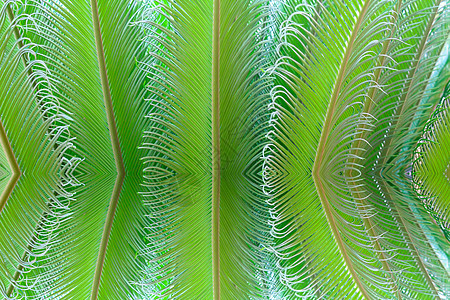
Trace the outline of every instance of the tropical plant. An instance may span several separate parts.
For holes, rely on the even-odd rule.
[[[323,299],[445,299],[450,292],[448,224],[448,116],[448,42],[450,34],[450,9],[447,0],[196,0],[0,0],[0,201],[0,294],[3,299]]]

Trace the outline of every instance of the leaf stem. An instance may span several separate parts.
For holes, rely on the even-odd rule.
[[[107,118],[112,146],[117,172],[116,178],[108,210],[102,235],[92,288],[91,299],[93,300],[97,299],[98,295],[101,277],[102,272],[106,255],[107,248],[114,218],[123,184],[126,173],[121,150],[120,145],[117,128],[114,115],[112,99],[109,84],[103,45],[101,34],[98,7],[96,0],[91,0],[91,7],[92,13],[94,34],[99,66],[100,76],[102,87]]]
[[[369,295],[359,278],[359,277],[348,254],[335,220],[320,176],[321,167],[324,155],[326,143],[333,126],[332,122],[341,88],[344,83],[344,79],[347,67],[353,48],[357,36],[369,7],[371,0],[366,0],[360,12],[356,23],[352,31],[344,57],[338,73],[337,78],[327,111],[327,113],[319,143],[312,172],[313,179],[317,189],[322,205],[324,209],[332,232],[337,242],[340,251],[346,265],[354,281],[362,295],[367,299],[370,299]]]

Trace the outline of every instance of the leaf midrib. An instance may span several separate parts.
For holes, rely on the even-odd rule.
[[[115,214],[126,173],[120,145],[116,123],[115,119],[111,94],[107,73],[106,63],[101,33],[98,6],[96,0],[91,0],[91,7],[96,48],[103,94],[110,136],[117,174],[106,218],[100,245],[98,257],[95,270],[93,286],[92,287],[91,299],[96,300],[98,297],[100,282],[108,244],[111,232]]]

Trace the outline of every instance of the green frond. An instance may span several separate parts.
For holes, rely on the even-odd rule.
[[[332,7],[299,6],[289,19],[282,34],[282,40],[297,38],[295,43],[287,43],[287,47],[299,57],[295,59],[281,56],[279,76],[285,82],[274,90],[274,107],[277,116],[272,120],[275,126],[275,132],[272,138],[271,155],[266,154],[267,172],[266,184],[271,190],[274,208],[277,212],[274,230],[281,231],[276,236],[287,240],[280,245],[278,256],[283,256],[286,265],[287,283],[299,294],[335,295],[343,297],[358,297],[372,292],[383,293],[383,287],[372,288],[367,286],[383,277],[379,263],[369,257],[374,256],[370,241],[364,241],[365,234],[358,210],[340,186],[345,177],[329,178],[335,173],[334,166],[342,166],[343,161],[335,158],[345,158],[351,133],[357,121],[350,114],[357,110],[358,98],[364,97],[364,90],[370,83],[369,79],[376,57],[373,53],[379,43],[371,41],[380,39],[385,33],[390,11],[386,7],[387,3],[360,3],[354,2],[339,14]],[[355,247],[369,256],[364,267],[359,267],[358,258],[351,249]],[[321,241],[328,238],[335,249],[328,249],[312,242],[320,237]],[[331,274],[322,272],[332,264],[332,269],[343,270],[338,277],[330,278]],[[328,105],[327,123],[321,128],[325,115],[316,112],[325,112]],[[319,161],[324,167],[319,170],[313,169],[313,163]],[[310,25],[304,25],[293,20],[296,14],[303,16],[297,19]],[[323,178],[313,180],[312,174],[316,172]],[[374,273],[365,273],[364,268],[370,266]],[[296,48],[296,44],[302,45],[304,50]],[[279,175],[272,177],[268,170]],[[319,140],[324,140],[318,150]],[[321,139],[322,129],[326,138]],[[335,32],[330,31],[329,27],[336,28]],[[304,28],[312,28],[303,33]],[[313,183],[317,185],[319,196]],[[314,214],[314,219],[306,220]],[[320,158],[315,157],[320,152]]]
[[[449,192],[448,185],[450,184],[449,177],[449,167],[450,157],[448,152],[449,128],[448,120],[450,93],[450,85],[448,84],[438,107],[430,120],[427,124],[424,135],[419,144],[415,154],[416,158],[414,165],[414,178],[416,185],[416,189],[420,197],[427,207],[447,232],[450,228],[450,213]]]
[[[69,1],[45,1],[28,1],[16,10],[16,17],[23,29],[23,35],[36,45],[36,58],[45,62],[45,67],[32,69],[34,74],[45,70],[51,83],[54,96],[58,98],[61,108],[68,116],[64,119],[70,130],[72,146],[70,155],[82,161],[76,164],[76,171],[71,173],[81,185],[71,189],[74,195],[68,205],[70,213],[58,227],[51,248],[35,262],[38,267],[27,270],[21,278],[21,282],[32,282],[39,278],[38,283],[22,291],[31,299],[38,299],[54,297],[63,297],[67,299],[86,298],[90,293],[98,251],[98,244],[102,233],[103,225],[114,181],[114,167],[104,105],[101,101],[92,101],[92,99],[102,99],[102,93],[98,75],[98,67],[92,30],[92,22],[89,6],[81,3],[73,3]],[[49,222],[44,219],[43,227]]]
[[[212,170],[211,161],[211,120],[212,22],[212,3],[188,1],[181,2],[169,1],[162,1],[147,9],[140,24],[147,35],[150,59],[143,66],[147,71],[151,110],[147,117],[151,123],[147,126],[142,147],[145,152],[143,156],[145,189],[142,193],[144,200],[150,211],[148,215],[151,226],[147,227],[148,241],[148,248],[145,253],[154,257],[148,263],[146,274],[142,283],[145,294],[156,299],[212,299],[211,199]],[[194,23],[191,16],[196,16]]]
[[[405,189],[406,180],[387,181],[385,174],[374,173],[372,163],[385,172],[386,164],[381,167],[379,162],[393,156],[396,169],[405,165],[405,157],[385,150],[389,143],[407,148],[406,129],[388,136],[385,130],[411,125],[417,111],[415,106],[402,101],[420,102],[427,95],[425,82],[433,71],[446,31],[444,11],[425,1],[403,1],[388,3],[366,1],[364,5],[340,9],[338,16],[347,19],[333,22],[334,6],[298,6],[281,33],[289,56],[280,55],[278,74],[281,83],[274,90],[271,145],[266,148],[265,187],[272,198],[271,203],[275,212],[274,230],[276,239],[280,239],[280,245],[274,250],[285,265],[284,273],[290,275],[285,282],[300,295],[320,297],[328,292],[334,296],[354,292],[358,289],[365,298],[385,298],[436,297],[445,294],[445,268],[441,265],[437,254],[430,246],[429,238],[417,222],[417,217],[403,200],[414,198]],[[334,270],[344,269],[338,278],[333,271],[335,283],[320,272],[331,265]],[[334,245],[334,251],[312,242],[326,235],[331,240],[324,245]],[[387,119],[398,111],[404,119]],[[351,35],[329,36],[340,30]],[[401,89],[410,82],[411,91]],[[389,139],[398,137],[402,138],[394,143]],[[321,113],[327,111],[325,122]],[[380,155],[377,149],[385,146]],[[438,11],[436,20],[432,11]],[[397,190],[407,194],[401,197]]]
[[[265,58],[267,46],[273,42],[266,37],[272,29],[267,10],[267,1],[222,1],[220,11],[220,70],[219,74],[220,88],[220,154],[221,164],[220,207],[220,253],[222,253],[220,261],[220,280],[221,290],[220,297],[224,299],[269,299],[271,292],[271,282],[270,273],[274,270],[268,270],[269,259],[266,247],[271,243],[267,199],[260,188],[262,184],[260,173],[262,166],[262,148],[266,144],[265,135],[268,130],[268,121],[267,106],[270,100],[270,79],[264,72],[271,62],[270,58]]]
[[[270,61],[263,58],[267,45],[271,43],[266,37],[271,28],[266,1],[222,1],[220,8],[220,67],[218,83],[220,87],[220,148],[211,147],[210,137],[211,97],[210,93],[212,58],[211,15],[205,14],[204,23],[191,21],[189,17],[193,11],[202,8],[198,4],[186,2],[177,4],[170,1],[148,19],[156,19],[145,26],[150,33],[149,41],[156,40],[150,47],[155,63],[149,66],[152,81],[149,87],[154,96],[152,100],[153,112],[149,116],[153,123],[143,147],[148,153],[145,158],[146,169],[144,175],[148,192],[143,194],[152,210],[153,225],[150,240],[157,259],[149,274],[154,282],[151,288],[155,292],[171,298],[187,298],[202,295],[207,298],[212,286],[211,275],[199,268],[210,267],[207,259],[211,254],[211,194],[212,167],[211,163],[213,151],[220,153],[220,254],[220,296],[226,299],[245,298],[267,298],[271,289],[267,267],[271,262],[266,246],[270,240],[267,209],[259,175],[262,164],[260,158],[269,119],[265,112],[269,97],[269,81],[264,72]],[[203,279],[191,282],[192,272],[209,275]],[[198,253],[199,257],[192,257],[192,251]],[[200,105],[199,99],[204,99],[204,104]],[[213,13],[210,6],[206,12]]]
[[[71,170],[71,165],[77,160],[69,154],[73,146],[66,120],[68,116],[52,92],[54,86],[45,72],[33,72],[33,69],[46,68],[41,61],[34,59],[36,45],[31,43],[24,44],[24,38],[18,38],[18,33],[15,29],[15,22],[19,21],[13,17],[8,3],[2,3],[0,19],[2,27],[0,54],[2,75],[0,79],[0,109],[2,113],[2,122],[6,129],[5,133],[11,147],[13,158],[18,164],[18,169],[12,171],[18,182],[11,187],[12,194],[2,204],[0,219],[1,234],[0,239],[1,252],[9,254],[1,258],[1,285],[0,292],[3,297],[18,296],[24,291],[31,289],[37,282],[37,278],[33,277],[24,282],[20,275],[39,269],[42,265],[37,262],[49,251],[57,236],[57,231],[68,215],[68,206],[72,198],[70,187],[75,184],[67,181],[68,177],[64,170]],[[8,160],[13,159],[8,155]]]
[[[209,0],[76,0],[0,0],[0,241],[0,299],[206,299],[444,299],[449,292],[449,159],[449,65],[450,12],[448,0]]]

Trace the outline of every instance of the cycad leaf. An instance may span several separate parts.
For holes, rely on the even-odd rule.
[[[151,122],[149,129],[144,135],[144,182],[146,189],[143,194],[145,203],[149,206],[151,227],[148,228],[149,245],[147,252],[155,257],[149,264],[145,292],[150,296],[155,295],[156,299],[212,299],[211,202],[211,108],[212,2],[176,1],[163,1],[159,5],[148,9],[146,16],[141,24],[147,32],[150,51],[156,62],[147,65],[150,80],[148,87],[152,96],[150,100],[152,111],[148,116]],[[190,18],[195,15],[195,22]]]
[[[73,200],[69,203],[70,217],[65,219],[57,230],[57,238],[53,242],[53,246],[37,263],[39,268],[28,271],[22,280],[25,282],[39,279],[38,283],[25,293],[32,299],[40,299],[54,297],[62,297],[66,299],[74,299],[87,298],[90,293],[98,252],[98,246],[102,232],[106,212],[115,178],[115,170],[113,161],[104,105],[101,101],[92,101],[92,99],[102,99],[102,93],[98,75],[98,66],[92,29],[91,9],[86,3],[73,3],[69,1],[53,2],[29,1],[18,9],[22,14],[16,14],[17,18],[23,22],[25,30],[23,34],[38,46],[38,58],[46,61],[47,76],[53,84],[53,92],[58,98],[63,110],[71,113],[65,120],[70,127],[71,135],[75,138],[71,155],[83,160],[77,162],[76,179],[84,185],[72,188],[71,192],[77,192]],[[37,74],[41,69],[33,69]]]
[[[446,97],[438,106],[446,80],[444,58],[450,29],[448,0],[287,0],[283,1],[261,0],[82,0],[0,0],[0,296],[6,299],[325,299],[442,299],[449,293],[448,242],[433,217],[444,227],[448,225],[448,176],[446,143],[448,133]]]
[[[70,134],[64,120],[68,117],[58,104],[57,99],[51,94],[52,84],[44,72],[31,72],[33,68],[43,68],[42,62],[32,59],[36,47],[32,44],[24,45],[15,28],[9,3],[2,3],[0,22],[2,28],[0,58],[2,74],[0,83],[2,122],[6,129],[5,133],[9,141],[7,147],[11,146],[9,159],[14,155],[13,160],[17,160],[18,168],[13,170],[13,177],[19,180],[13,191],[10,197],[3,199],[0,222],[1,229],[0,246],[4,255],[1,260],[2,275],[0,292],[4,298],[22,294],[37,284],[37,278],[32,278],[24,283],[20,277],[21,273],[39,269],[42,265],[36,263],[50,250],[56,236],[56,232],[67,215],[67,209],[71,194],[66,190],[67,178],[63,170],[67,168],[71,161],[70,148],[72,147]],[[9,19],[6,15],[7,10]]]
[[[261,150],[267,125],[267,116],[264,112],[268,99],[268,80],[263,73],[268,61],[263,58],[269,26],[266,1],[221,1],[218,16],[220,20],[218,79],[212,84],[211,73],[213,62],[211,55],[218,55],[212,47],[213,6],[192,1],[178,2],[169,1],[153,12],[154,22],[149,22],[149,41],[154,41],[153,56],[156,62],[150,66],[153,113],[149,115],[153,123],[143,147],[149,152],[144,158],[147,167],[144,174],[148,191],[143,194],[152,210],[153,225],[149,236],[155,257],[149,273],[154,283],[151,287],[153,292],[171,298],[189,299],[198,297],[207,299],[212,297],[213,278],[211,278],[213,263],[211,239],[211,231],[218,230],[219,236],[213,234],[213,242],[219,239],[220,267],[219,291],[213,291],[225,299],[248,299],[268,297],[269,284],[267,266],[270,262],[266,245],[269,239],[268,216],[263,194],[260,189]],[[220,103],[220,144],[211,143],[211,84],[220,85],[218,96]],[[212,175],[220,167],[220,220],[218,228],[211,227],[211,210],[218,209],[212,200],[211,189]],[[220,155],[220,164],[211,160]],[[195,23],[191,18],[192,14],[196,16]]]
[[[139,19],[141,7],[140,3],[132,4],[128,1],[119,0],[117,1],[99,1],[99,10],[101,30],[106,62],[107,72],[115,114],[126,173],[125,179],[115,215],[101,278],[99,293],[99,299],[116,299],[139,298],[141,294],[140,289],[135,286],[142,278],[142,271],[145,267],[145,258],[149,259],[149,255],[138,256],[145,247],[145,228],[151,226],[145,217],[149,213],[138,194],[141,189],[143,167],[140,161],[141,154],[138,149],[142,141],[142,134],[149,124],[149,119],[143,116],[150,110],[147,102],[143,101],[145,89],[144,85],[146,78],[144,71],[137,62],[143,60],[146,48],[143,42],[144,32],[137,26],[133,26],[133,22]]]
[[[448,149],[450,148],[447,144],[450,139],[449,134],[449,118],[450,84],[447,87],[440,104],[427,125],[424,136],[422,138],[416,153],[416,160],[414,166],[414,179],[416,184],[416,188],[422,200],[426,206],[433,214],[447,232],[447,236],[450,226],[450,205],[448,201],[449,197],[449,190],[450,179],[449,168],[450,158]]]
[[[382,160],[375,155],[377,147],[386,147],[378,124],[395,127],[394,122],[377,122],[396,106],[391,104],[376,106],[385,94],[372,92],[379,89],[395,91],[387,97],[392,103],[396,96],[403,99],[409,93],[400,89],[404,82],[399,79],[414,75],[408,82],[422,83],[432,70],[446,29],[441,14],[435,22],[433,11],[438,10],[431,3],[418,1],[401,1],[390,3],[367,1],[340,9],[338,16],[344,18],[331,26],[324,22],[332,22],[336,3],[326,6],[299,6],[290,18],[283,36],[293,55],[281,57],[278,75],[284,82],[274,90],[274,133],[271,137],[273,144],[266,148],[266,187],[271,195],[275,214],[274,230],[282,242],[275,250],[286,273],[286,283],[300,294],[314,293],[319,297],[329,293],[335,297],[347,297],[357,289],[365,298],[385,298],[436,297],[445,291],[443,277],[445,271],[410,209],[401,204],[393,204],[375,189],[389,184],[375,177],[370,162]],[[319,237],[319,227],[322,231],[321,241],[326,232],[330,240],[326,245],[338,244],[334,251],[315,244]],[[330,278],[323,271],[334,263],[332,269],[346,269]],[[419,66],[420,72],[408,74],[400,63],[412,64],[411,69]],[[429,55],[418,64],[412,59],[422,50]],[[399,193],[390,186],[385,193],[399,200]],[[395,145],[405,145],[403,135],[396,133],[393,137],[403,137]],[[409,101],[418,101],[425,96],[421,93]],[[323,113],[328,105],[328,111],[322,128]],[[428,31],[433,32],[431,42],[427,42]],[[400,43],[402,37],[413,44]],[[402,124],[409,126],[412,122],[405,119]],[[311,178],[314,177],[318,198]],[[413,227],[417,233],[409,234]],[[330,31],[338,35],[330,37]]]
[[[280,77],[287,83],[274,89],[274,106],[277,115],[273,120],[275,128],[271,155],[267,154],[266,185],[272,189],[271,194],[277,219],[274,230],[280,231],[279,236],[287,240],[274,250],[287,261],[285,270],[287,283],[300,294],[315,293],[319,295],[333,294],[337,297],[359,297],[380,290],[368,288],[374,278],[382,276],[375,260],[364,260],[374,271],[366,273],[351,248],[358,244],[359,251],[373,252],[364,237],[364,231],[356,209],[338,187],[338,182],[333,183],[337,190],[324,181],[333,180],[335,166],[341,165],[348,146],[349,132],[355,125],[355,120],[345,121],[358,98],[362,96],[370,74],[358,73],[365,69],[369,70],[375,59],[369,52],[378,44],[370,41],[375,36],[383,35],[385,28],[382,24],[388,20],[389,12],[384,3],[354,2],[339,14],[331,7],[299,6],[286,25],[283,33],[286,38],[296,36],[297,44],[303,45],[304,51],[296,50],[299,61],[286,57],[281,57]],[[312,176],[314,159],[320,151],[320,162],[325,168],[319,171],[320,175],[328,174],[317,187],[321,190],[322,204],[316,192]],[[332,112],[327,119],[326,128],[336,130],[323,133],[333,138],[327,141],[316,151],[321,134],[323,119],[328,104]],[[332,265],[339,275],[331,277],[325,270]],[[310,25],[303,26],[293,18],[297,15],[304,16],[300,20]],[[328,240],[326,246],[313,242],[317,239]],[[305,279],[309,281],[308,288],[300,289]],[[296,28],[312,28],[303,34]],[[298,49],[291,41],[287,46]],[[284,70],[284,65],[296,71]],[[334,125],[340,121],[344,126]],[[348,218],[353,219],[353,225]],[[330,31],[330,27],[337,29]]]

